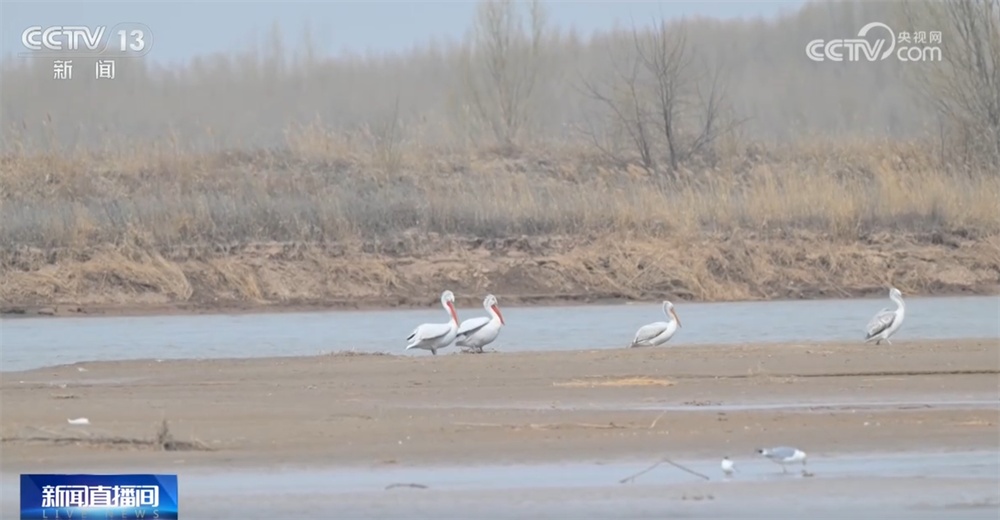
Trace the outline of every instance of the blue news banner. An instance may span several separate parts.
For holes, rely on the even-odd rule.
[[[21,474],[20,479],[20,519],[61,519],[122,520],[155,519],[178,520],[178,475],[148,474],[98,475],[94,474]]]

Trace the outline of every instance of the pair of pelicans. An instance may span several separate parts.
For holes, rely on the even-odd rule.
[[[459,324],[458,317],[454,304],[454,295],[449,289],[441,294],[441,303],[450,316],[448,323],[420,324],[407,338],[406,350],[415,349],[430,350],[434,356],[437,350],[448,346],[454,341],[456,346],[469,348],[477,352],[483,352],[483,347],[495,340],[505,322],[494,295],[488,293],[483,302],[483,306],[490,316],[473,318],[466,320]]]
[[[483,307],[491,316],[472,318],[459,323],[454,304],[454,294],[447,289],[441,296],[441,303],[451,318],[447,323],[419,325],[408,337],[406,350],[415,349],[430,350],[435,356],[437,350],[449,346],[453,341],[457,346],[468,348],[481,353],[484,346],[494,341],[498,336],[501,328],[505,323],[494,295],[490,294],[484,298]],[[866,327],[865,343],[875,341],[877,346],[883,340],[890,344],[889,338],[900,328],[905,314],[905,307],[901,293],[897,288],[891,286],[888,297],[897,305],[895,310],[884,308],[875,315]],[[681,324],[671,301],[663,301],[662,308],[669,321],[656,322],[640,327],[629,347],[656,346],[664,344],[674,335]]]

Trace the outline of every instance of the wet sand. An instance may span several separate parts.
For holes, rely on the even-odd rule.
[[[828,344],[754,345],[558,352],[459,354],[454,351],[436,356],[342,355],[234,360],[99,362],[2,374],[4,473],[59,471],[250,471],[258,467],[318,468],[353,467],[380,469],[450,465],[630,462],[636,470],[661,456],[716,461],[726,454],[759,473],[781,469],[754,456],[756,446],[793,443],[810,453],[810,464],[843,454],[981,451],[997,455],[1000,414],[1000,340],[900,341],[892,345]],[[883,484],[919,503],[922,489],[937,486],[970,489],[947,499],[996,516],[993,496],[982,489],[996,489],[995,477],[954,484],[949,478]],[[698,484],[684,484],[666,494],[640,487],[629,491],[616,483],[617,473],[608,480],[608,507],[619,501],[653,500],[652,509],[632,508],[630,514],[683,512],[694,506],[672,495],[697,492]],[[560,511],[559,496],[598,501],[592,490],[520,490],[536,515]],[[392,515],[406,510],[361,496],[334,501],[345,509]],[[392,494],[423,493],[428,516],[450,500],[447,490],[395,489]],[[168,420],[172,451],[150,442],[163,419]],[[795,477],[802,494],[820,493],[828,483]],[[473,489],[484,498],[460,512],[470,514],[500,499]],[[291,499],[278,494],[270,502],[276,511],[290,511]],[[760,486],[761,482],[743,482],[726,493],[755,494],[738,486]],[[67,418],[88,417],[90,426],[68,426]],[[718,468],[715,462],[706,469],[718,486]]]
[[[347,464],[469,463],[573,460],[588,457],[652,456],[666,449],[691,455],[746,454],[762,443],[798,442],[820,451],[895,450],[926,446],[963,448],[997,446],[999,340],[907,342],[879,346],[850,344],[720,346],[563,352],[444,354],[436,356],[343,355],[237,360],[91,362],[2,375],[4,460],[11,469],[72,464],[148,464],[184,458],[187,464]],[[107,446],[59,445],[6,439],[43,436],[36,428],[72,437],[74,431],[130,438],[150,438],[165,418],[175,439],[203,442],[214,451],[168,452],[115,450]],[[66,420],[86,416],[91,425],[71,429]],[[774,404],[816,404],[819,408],[775,408]],[[861,402],[902,404],[857,409]],[[762,410],[732,405],[773,405]],[[847,404],[840,408],[822,408],[822,403]]]

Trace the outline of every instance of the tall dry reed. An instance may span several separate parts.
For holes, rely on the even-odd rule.
[[[391,172],[381,167],[381,159],[345,143],[343,135],[293,132],[285,149],[192,153],[164,144],[144,149],[58,152],[38,155],[6,155],[3,166],[0,244],[4,249],[28,246],[43,248],[82,248],[121,241],[139,231],[157,248],[266,241],[307,242],[384,238],[410,232],[492,237],[563,234],[596,235],[615,233],[654,236],[745,230],[773,237],[792,230],[810,230],[843,238],[856,238],[875,231],[956,231],[982,237],[1000,231],[996,201],[1000,199],[1000,178],[996,172],[941,168],[919,143],[877,142],[826,142],[769,150],[755,146],[726,158],[721,166],[685,170],[674,180],[630,164],[619,168],[583,148],[543,146],[510,158],[488,151],[460,153],[405,146]]]

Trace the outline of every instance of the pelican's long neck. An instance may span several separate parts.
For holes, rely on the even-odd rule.
[[[663,306],[663,311],[669,322],[675,322],[676,320],[670,310],[668,306]]]
[[[905,310],[905,305],[901,297],[898,296],[894,294],[893,293],[890,297],[897,305],[897,312],[904,312]]]
[[[448,314],[450,318],[449,324],[456,328],[458,325],[457,313],[453,309],[450,302],[445,301],[441,303]]]

